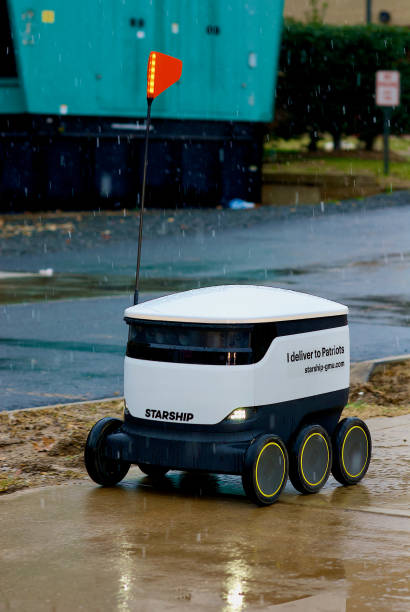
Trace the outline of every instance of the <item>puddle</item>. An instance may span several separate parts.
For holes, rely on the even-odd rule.
[[[409,541],[408,445],[403,444],[403,436],[409,434],[410,421],[408,416],[391,419],[374,419],[370,421],[375,444],[374,462],[362,484],[347,488],[338,486],[332,478],[318,495],[306,496],[297,494],[289,484],[279,503],[267,508],[254,507],[245,497],[238,476],[188,475],[173,471],[157,484],[133,467],[123,484],[112,489],[105,489],[87,482],[15,494],[0,500],[0,516],[3,528],[1,590],[6,609],[64,609],[213,610],[232,612],[243,610],[288,610],[333,612],[363,610],[404,612],[408,610],[408,559],[406,547]]]

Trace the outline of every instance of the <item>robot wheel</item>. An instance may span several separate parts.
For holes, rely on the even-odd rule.
[[[154,479],[161,478],[170,470],[166,467],[155,465],[144,463],[137,463],[138,466],[141,471],[148,476]]]
[[[269,434],[262,434],[257,437],[249,446],[245,454],[244,463],[244,469],[242,475],[242,483],[246,494],[255,504],[263,506],[270,505],[277,501],[286,483],[288,476],[289,462],[286,447],[282,440],[277,436]]]
[[[331,441],[328,434],[324,428],[319,425],[309,425],[301,429],[298,433],[290,449],[289,457],[290,463],[289,476],[293,486],[300,492],[306,494],[318,492],[325,484],[328,479],[332,465],[332,450]]]
[[[361,419],[355,417],[353,418],[345,418],[339,422],[332,437],[333,453],[333,459],[332,472],[335,479],[343,485],[352,485],[357,483],[363,478],[367,471],[371,458],[371,453],[372,447],[371,436],[367,426]]]
[[[109,417],[105,417],[97,422],[89,432],[84,451],[84,460],[87,471],[92,480],[98,484],[106,486],[112,486],[123,480],[131,465],[127,462],[107,457],[104,452],[104,447],[107,436],[117,430],[123,424],[121,420]]]

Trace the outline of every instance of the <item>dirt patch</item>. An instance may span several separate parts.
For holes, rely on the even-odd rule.
[[[96,421],[105,416],[121,416],[123,411],[123,400],[118,400],[87,403],[0,413],[0,493],[16,491],[23,488],[62,483],[74,479],[82,479],[87,477],[83,462],[83,449],[89,430]]]
[[[58,406],[45,408],[0,413],[0,494],[14,491],[24,488],[64,483],[69,480],[88,478],[83,463],[83,449],[89,430],[97,420],[106,416],[122,417],[123,399],[117,400]],[[378,366],[368,383],[352,385],[348,406],[344,410],[343,416],[358,416],[365,418],[380,416],[395,416],[410,413],[410,361]]]
[[[344,412],[347,416],[351,416],[355,412],[358,416],[362,416],[366,418],[370,416],[395,416],[410,413],[410,360],[402,362],[380,365],[376,367],[368,383],[352,385],[349,400],[349,404]]]

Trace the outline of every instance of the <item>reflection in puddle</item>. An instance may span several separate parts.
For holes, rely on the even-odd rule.
[[[225,567],[225,576],[223,588],[225,593],[226,605],[223,610],[226,612],[238,612],[242,610],[244,605],[244,599],[247,588],[246,587],[246,581],[251,578],[251,568],[247,564],[245,560],[241,559],[241,550],[232,551],[233,556],[238,556],[239,558],[228,562]]]
[[[408,612],[408,561],[406,545],[409,540],[408,445],[410,421],[407,417],[373,419],[370,424],[374,441],[374,460],[363,484],[345,489],[331,482],[317,495],[299,496],[290,485],[276,505],[259,509],[246,500],[237,477],[173,472],[155,483],[133,466],[122,485],[112,488],[102,488],[86,482],[11,495],[0,504],[0,518],[2,525],[2,555],[5,559],[0,576],[1,595],[10,609],[41,611],[48,606],[67,609],[154,610],[223,610],[227,612],[241,612],[246,609],[264,609],[292,612],[348,612],[367,609],[383,612]],[[401,516],[393,516],[394,510],[400,510]]]

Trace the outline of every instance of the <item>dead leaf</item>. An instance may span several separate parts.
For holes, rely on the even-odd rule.
[[[34,449],[38,452],[47,452],[51,450],[55,444],[56,443],[56,439],[55,438],[43,436],[40,442],[32,442],[32,445]]]

